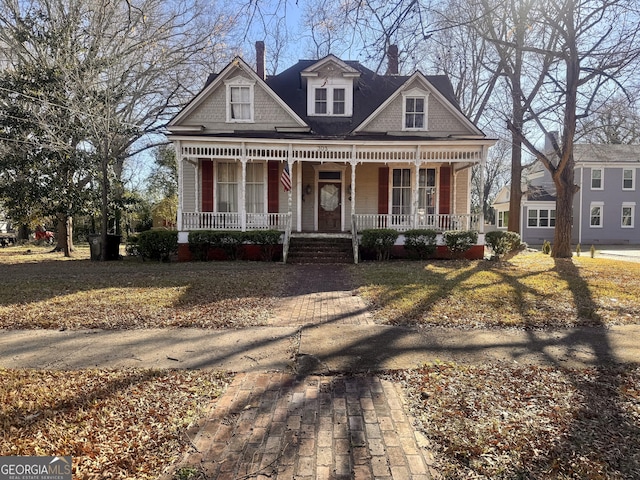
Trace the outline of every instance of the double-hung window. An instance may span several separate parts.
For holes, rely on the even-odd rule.
[[[226,111],[227,115],[226,120],[229,123],[250,123],[254,121],[254,85],[252,81],[244,78],[235,78],[226,82]]]
[[[432,168],[425,169],[419,169],[418,188],[418,213],[421,215],[431,215],[435,214],[436,179],[436,170]]]
[[[238,212],[238,164],[233,162],[219,162],[217,165],[217,179],[216,190],[217,212]]]
[[[635,188],[635,169],[623,169],[623,187],[622,185],[623,190],[634,190]]]
[[[347,89],[340,87],[317,87],[313,89],[313,115],[322,116],[346,116],[351,114],[348,107]]]
[[[264,163],[256,163],[251,162],[246,164],[246,175],[245,198],[245,207],[247,213],[265,213],[265,190],[264,167]]]
[[[622,204],[621,227],[624,228],[634,228],[635,206],[635,202],[626,202]]]
[[[498,214],[497,223],[497,227],[500,228],[508,228],[508,225],[509,211],[499,211]]]
[[[411,212],[411,169],[393,169],[392,190],[392,214],[397,215],[409,215]]]
[[[604,188],[603,183],[603,168],[591,168],[591,190],[601,190]]]
[[[408,130],[421,130],[425,129],[425,106],[426,104],[425,97],[419,97],[407,96],[405,99],[405,115],[404,128]]]
[[[602,228],[603,224],[603,210],[604,204],[600,202],[595,202],[590,204],[590,228]]]

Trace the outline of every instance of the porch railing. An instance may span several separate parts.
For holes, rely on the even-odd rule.
[[[454,230],[458,231],[469,230],[481,231],[482,219],[482,214],[419,214],[415,215],[405,214],[354,214],[353,222],[356,231],[361,231],[367,229],[378,229],[387,228],[394,229],[400,232],[412,229],[432,229],[440,232]]]
[[[182,226],[183,230],[243,230],[242,215],[238,213],[216,212],[184,212],[182,215]],[[291,222],[289,213],[248,213],[245,218],[244,229],[248,230],[265,229],[271,229],[285,231],[287,227]]]

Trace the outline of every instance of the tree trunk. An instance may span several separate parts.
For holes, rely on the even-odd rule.
[[[557,258],[572,258],[572,229],[573,199],[576,189],[574,182],[574,171],[573,158],[567,164],[560,175],[554,177],[554,181],[556,188],[556,224],[554,232],[554,241],[551,256]]]
[[[520,216],[521,210],[522,188],[521,182],[522,172],[522,146],[518,136],[512,133],[512,151],[511,174],[510,196],[509,205],[508,231],[520,233],[520,225],[521,221]]]
[[[70,257],[74,250],[73,239],[73,217],[62,214],[59,214],[57,218],[56,246],[54,250],[63,252],[65,257]]]

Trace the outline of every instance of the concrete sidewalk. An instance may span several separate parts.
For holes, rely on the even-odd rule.
[[[441,328],[414,329],[374,325],[361,298],[353,294],[346,270],[338,265],[299,268],[288,296],[283,298],[269,326],[237,330],[169,329],[114,331],[4,331],[0,337],[0,367],[73,369],[103,367],[176,368],[207,368],[239,372],[225,395],[215,402],[194,441],[191,452],[162,479],[173,479],[172,471],[182,466],[196,466],[207,479],[403,479],[425,480],[439,477],[429,442],[415,429],[397,387],[376,375],[375,371],[410,368],[435,360],[469,363],[503,362],[574,367],[594,366],[618,362],[637,362],[640,357],[640,326],[623,326],[607,329],[577,328],[551,332],[510,330],[464,330]]]

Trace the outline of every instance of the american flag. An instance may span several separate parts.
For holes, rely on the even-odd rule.
[[[285,193],[286,192],[290,191],[292,187],[291,178],[291,177],[288,164],[285,164],[285,165],[282,172],[281,178],[281,182],[284,188]]]

